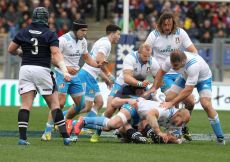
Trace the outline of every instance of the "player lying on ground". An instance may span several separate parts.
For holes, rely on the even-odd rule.
[[[75,127],[75,133],[79,135],[81,128],[86,127],[84,128],[102,129],[107,131],[120,128],[121,127],[128,123],[128,121],[135,117],[137,114],[141,120],[146,120],[153,130],[154,133],[162,138],[165,143],[171,142],[176,143],[180,143],[180,141],[174,136],[169,133],[161,132],[160,125],[169,129],[177,127],[181,127],[182,125],[187,123],[190,119],[190,115],[188,110],[184,109],[177,109],[173,107],[169,109],[164,109],[160,106],[160,102],[154,101],[146,100],[142,98],[134,99],[129,99],[115,98],[112,103],[113,106],[117,106],[123,104],[119,112],[115,116],[110,119],[105,117],[80,117]]]

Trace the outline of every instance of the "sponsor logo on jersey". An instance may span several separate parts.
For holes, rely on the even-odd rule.
[[[82,49],[85,49],[86,47],[85,43],[83,41],[82,43]]]
[[[176,44],[179,44],[180,42],[179,37],[174,38],[176,39]]]
[[[32,34],[41,34],[43,32],[40,31],[34,30],[30,30],[28,31]]]
[[[64,82],[63,84],[62,82],[59,86],[60,88],[64,88],[65,86]]]
[[[50,88],[46,89],[43,89],[43,91],[52,91],[52,89]]]
[[[146,71],[149,72],[150,72],[150,67],[147,67]]]
[[[89,92],[89,94],[93,94],[94,92],[94,90],[92,88]]]

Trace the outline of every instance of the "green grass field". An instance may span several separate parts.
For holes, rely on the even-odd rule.
[[[18,146],[17,144],[18,138],[16,133],[18,129],[17,126],[17,108],[0,108],[0,118],[1,122],[0,127],[0,144],[1,148],[0,153],[0,161],[5,162],[12,161],[41,161],[39,162],[47,161],[67,161],[65,162],[73,161],[77,162],[82,161],[92,162],[111,161],[134,161],[132,162],[140,161],[147,162],[145,161],[156,162],[198,162],[230,162],[230,145],[228,140],[225,146],[218,145],[213,141],[194,141],[178,145],[171,144],[167,145],[145,144],[147,145],[137,144],[121,144],[116,138],[102,138],[99,143],[90,143],[88,138],[80,138],[78,142],[73,144],[70,146],[64,146],[62,143],[62,139],[55,137],[51,142],[41,142],[40,137],[29,134],[28,141],[32,144],[29,146]],[[212,134],[212,130],[206,115],[203,111],[194,111],[189,126],[192,134],[200,133],[207,134]],[[34,108],[31,112],[29,127],[29,131],[43,131],[46,120],[48,109],[44,108]],[[224,111],[218,111],[223,129],[226,134],[230,134],[229,118],[230,112]],[[11,132],[11,137],[7,137],[3,132]]]

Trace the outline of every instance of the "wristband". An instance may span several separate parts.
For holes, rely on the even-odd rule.
[[[115,82],[115,77],[111,74],[109,74],[108,77],[111,81]]]
[[[138,81],[137,84],[138,87],[142,87],[143,83],[144,82]]]

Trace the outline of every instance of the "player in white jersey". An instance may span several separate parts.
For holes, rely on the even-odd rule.
[[[184,109],[179,110],[174,107],[168,109],[164,109],[160,106],[160,102],[156,101],[145,100],[144,98],[132,99],[124,99],[116,97],[113,101],[113,106],[116,107],[122,105],[120,111],[114,117],[110,119],[105,117],[81,117],[75,127],[76,134],[79,134],[81,127],[92,128],[107,130],[105,131],[116,129],[128,124],[128,121],[135,117],[137,114],[142,120],[146,120],[153,130],[156,135],[161,137],[165,143],[171,142],[176,143],[180,143],[177,138],[172,135],[168,133],[165,133],[160,130],[160,126],[170,129],[171,128],[180,127],[185,124],[190,120],[190,115],[188,110]],[[144,138],[141,139],[144,140]]]
[[[128,54],[124,59],[122,72],[121,73],[116,80],[110,93],[108,97],[106,110],[103,115],[109,118],[110,118],[116,110],[111,105],[111,103],[117,92],[121,89],[123,85],[127,84],[136,87],[146,87],[149,85],[149,81],[145,78],[150,75],[154,77],[159,69],[159,65],[156,60],[156,59],[151,56],[152,52],[152,50],[150,46],[145,44],[141,44],[138,50],[139,51],[132,51],[132,53]],[[94,139],[94,143],[98,141],[100,135],[100,131],[96,131],[98,132],[94,136],[93,134]]]
[[[154,56],[157,60],[160,66],[165,61],[167,57],[169,57],[171,52],[177,50],[185,50],[190,52],[197,53],[197,50],[187,34],[182,28],[178,27],[174,16],[173,13],[169,12],[164,12],[159,18],[157,25],[157,28],[150,33],[145,42],[146,43],[150,45],[153,49],[153,54]],[[175,72],[175,71],[171,69],[168,73],[163,76],[163,84],[161,87],[161,91],[165,93],[167,93],[167,89],[169,89],[174,81],[179,77],[179,74]],[[184,100],[185,107],[192,111],[195,104],[195,100],[193,95],[190,95],[189,97]],[[185,127],[184,130],[185,134],[184,135],[186,139],[191,140],[191,136],[187,131],[187,127]]]
[[[104,64],[99,68],[92,67],[92,66],[86,63],[85,63],[81,69],[78,74],[79,79],[81,80],[84,88],[85,94],[85,108],[81,111],[82,113],[87,112],[89,112],[87,116],[96,116],[98,111],[103,105],[103,99],[100,93],[100,89],[99,88],[97,79],[101,72],[101,71],[106,74],[107,80],[109,77],[111,81],[112,79],[110,78],[114,78],[109,71],[106,64]],[[108,25],[106,28],[106,33],[107,35],[101,38],[95,42],[90,53],[92,58],[98,63],[102,62],[107,61],[108,58],[111,50],[111,45],[114,44],[118,43],[118,42],[120,38],[120,33],[121,29],[119,26],[115,25]],[[72,119],[75,114],[76,110],[75,111],[72,107],[68,112],[66,116],[67,119]]]
[[[189,52],[183,52],[178,50],[171,52],[170,56],[162,66],[157,74],[152,88],[156,90],[159,86],[163,75],[168,72],[171,68],[178,72],[182,74],[175,82],[173,86],[169,89],[166,97],[166,101],[162,105],[163,107],[168,108],[177,104],[182,101],[188,96],[192,93],[193,89],[196,87],[200,96],[200,102],[202,106],[206,112],[211,125],[215,134],[217,138],[217,142],[221,144],[225,144],[224,135],[222,131],[220,122],[217,111],[213,107],[211,102],[212,96],[212,91],[211,93],[212,85],[212,74],[210,69],[208,65],[201,56],[193,54]]]
[[[106,110],[104,114],[107,117],[111,117],[115,111],[111,106],[111,102],[114,97],[124,84],[127,84],[136,87],[141,87],[145,88],[149,85],[149,81],[145,78],[150,75],[154,77],[159,69],[160,68],[158,63],[157,63],[156,59],[151,56],[152,51],[149,45],[143,44],[139,47],[138,51],[134,51],[126,56],[123,63],[123,68],[121,73],[116,80],[112,90],[111,90],[110,94],[108,98],[107,106]]]
[[[87,28],[87,24],[82,20],[77,20],[73,22],[72,28],[73,29],[59,38],[59,48],[63,55],[65,64],[66,64],[68,71],[71,75],[72,80],[69,82],[65,82],[63,74],[59,68],[55,68],[56,77],[59,95],[59,97],[60,107],[63,108],[65,104],[67,94],[70,94],[74,102],[74,104],[72,107],[76,110],[75,112],[79,114],[80,110],[84,108],[83,90],[81,82],[82,81],[78,78],[77,74],[80,68],[78,64],[81,57],[83,57],[83,60],[90,65],[96,67],[100,66],[93,60],[88,52],[87,47],[87,42],[85,38],[88,29]],[[49,112],[48,121],[46,124],[46,126],[44,134],[43,134],[41,139],[46,141],[51,139],[51,133],[53,125],[53,121],[52,120],[51,115]]]

